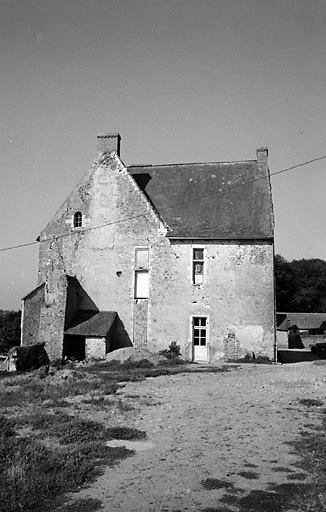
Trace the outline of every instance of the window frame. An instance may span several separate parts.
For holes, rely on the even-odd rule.
[[[206,248],[202,245],[192,245],[192,250],[191,255],[192,259],[191,270],[192,274],[191,278],[192,282],[193,285],[198,286],[203,285],[205,282],[205,266]],[[196,258],[196,251],[202,251],[202,258]],[[200,265],[202,269],[202,271],[200,272],[196,272],[196,265]]]
[[[134,256],[134,300],[147,299],[149,298],[149,247],[144,246],[135,247]],[[147,276],[147,280],[146,287],[147,289],[145,294],[141,293],[142,288],[139,288],[140,282],[140,275]],[[147,252],[147,261],[145,266],[138,263],[140,263],[137,257],[137,253],[143,252]]]
[[[83,214],[79,210],[75,212],[73,216],[73,228],[82,228],[83,226]]]
[[[206,333],[206,347],[208,351],[209,349],[209,342],[210,320],[210,315],[208,314],[205,315],[201,314],[191,314],[189,319],[190,321],[190,343],[192,352],[193,354],[194,346],[194,335],[195,323],[195,319],[199,318],[202,319],[206,319],[206,325],[204,326],[198,326],[199,329],[205,329]],[[198,345],[201,346],[205,346],[203,345]]]
[[[192,330],[193,342],[194,346],[203,346],[207,347],[207,340],[208,328],[207,330],[208,324],[207,317],[201,316],[193,316],[192,319],[192,326],[193,332]],[[200,322],[198,325],[195,325],[195,320],[205,320],[205,324],[203,326]],[[198,331],[198,335],[194,335],[196,330]],[[201,340],[205,340],[205,344],[201,343]],[[198,339],[198,344],[195,343],[195,339]]]

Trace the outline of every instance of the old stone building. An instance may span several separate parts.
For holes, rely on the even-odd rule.
[[[120,158],[120,134],[99,135],[97,159],[40,234],[38,287],[22,300],[22,345],[45,342],[49,358],[73,357],[77,358],[104,357],[107,352],[125,346],[144,346],[153,351],[165,350],[173,340],[180,345],[183,357],[198,361],[231,360],[252,352],[273,358],[275,354],[273,256],[273,215],[267,148],[257,149],[257,159],[237,162],[133,166],[127,168]]]

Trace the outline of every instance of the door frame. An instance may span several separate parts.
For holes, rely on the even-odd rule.
[[[208,362],[209,362],[209,314],[191,314],[190,317],[190,339],[191,355],[191,359],[192,361],[196,361],[195,356],[194,333],[194,318],[206,318],[206,359],[201,359],[197,361]]]

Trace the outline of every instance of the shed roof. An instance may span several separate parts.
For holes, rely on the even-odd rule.
[[[299,329],[303,330],[308,329],[322,329],[326,330],[326,313],[277,313],[277,330],[282,331],[287,331],[291,325],[297,325]]]
[[[109,332],[116,318],[117,313],[113,311],[83,312],[79,311],[74,317],[70,327],[65,330],[65,334],[72,335],[90,336],[99,337],[105,337]]]
[[[241,162],[189,164],[178,164],[151,166],[132,166],[127,169],[135,180],[140,188],[154,205],[162,218],[170,228],[168,237],[175,238],[250,239],[273,238],[273,215],[271,193],[268,168],[260,167],[255,159]]]

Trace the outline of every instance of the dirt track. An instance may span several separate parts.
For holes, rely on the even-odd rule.
[[[276,366],[254,365],[231,366],[230,372],[180,374],[169,377],[150,378],[145,381],[127,384],[119,393],[123,401],[134,404],[136,409],[116,416],[112,423],[135,427],[147,432],[148,442],[140,445],[142,449],[116,467],[106,469],[105,474],[90,487],[75,494],[74,498],[96,498],[102,501],[104,511],[142,512],[165,511],[244,510],[236,505],[241,497],[253,490],[268,490],[270,485],[288,482],[308,482],[312,479],[296,466],[299,460],[287,442],[297,439],[300,432],[321,424],[321,415],[318,407],[308,407],[299,403],[298,398],[320,399],[326,402],[326,365],[316,365],[312,363],[300,363],[295,365]],[[204,488],[210,483],[214,489]]]

